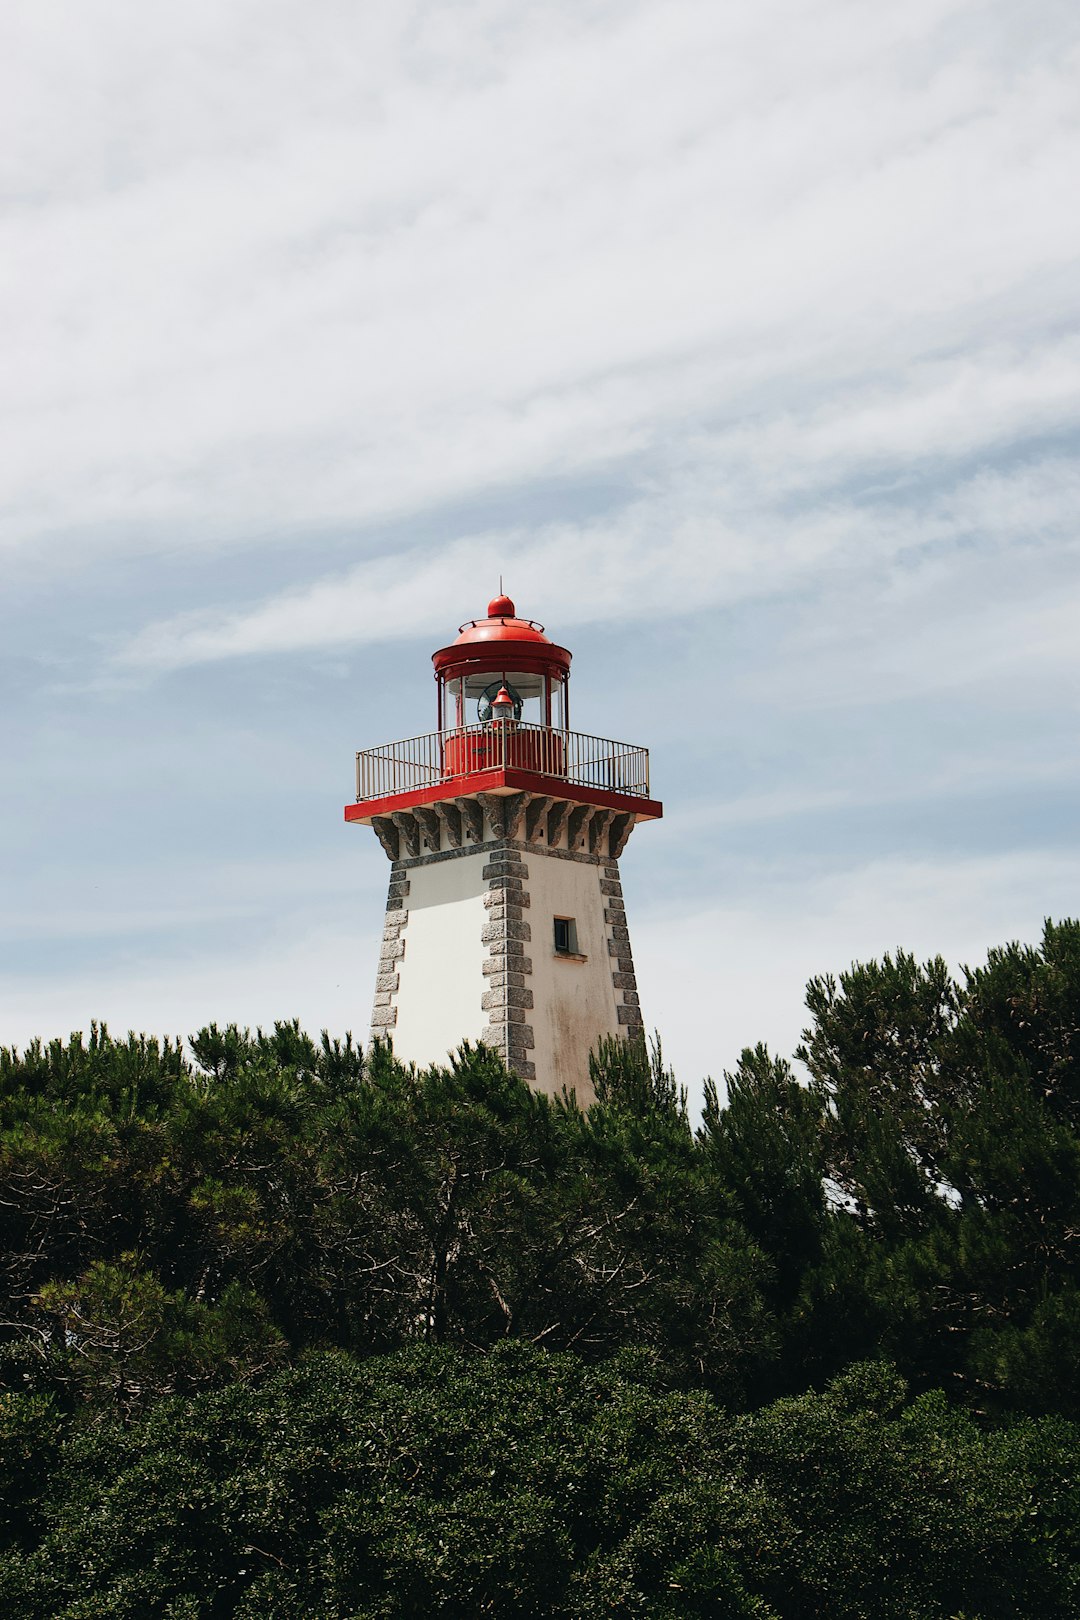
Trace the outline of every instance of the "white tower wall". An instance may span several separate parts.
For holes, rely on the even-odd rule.
[[[642,1027],[617,862],[634,817],[589,805],[517,793],[454,801],[374,820],[375,829],[393,862],[372,1024],[374,1035],[391,1035],[397,1056],[421,1065],[442,1062],[464,1040],[483,1040],[538,1089],[551,1093],[573,1088],[583,1105],[593,1100],[586,1058],[603,1035],[630,1035]],[[570,949],[556,949],[555,918],[569,923]]]
[[[542,1075],[544,1090],[575,1089],[582,1096],[581,1060],[604,1034],[626,1033],[619,1020],[600,882],[600,867],[592,861],[559,859],[559,852],[528,852],[528,888],[532,929],[533,1057],[538,1083]],[[554,919],[558,917],[575,919],[578,951],[564,956],[554,950]]]
[[[401,1060],[422,1065],[445,1060],[447,1052],[465,1041],[479,1042],[489,1019],[480,1004],[485,948],[481,937],[486,920],[484,897],[488,887],[481,874],[483,855],[471,854],[455,859],[434,861],[409,867],[408,884],[407,934],[400,935],[405,950],[397,965],[398,988],[393,1000],[399,1013],[394,1035],[394,1051]]]

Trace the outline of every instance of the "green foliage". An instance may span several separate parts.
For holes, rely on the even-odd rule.
[[[46,1395],[0,1394],[0,1550],[30,1542],[37,1528],[36,1507],[43,1495],[54,1467],[62,1435],[61,1417],[52,1400]]]
[[[777,1259],[777,1296],[786,1301],[794,1296],[807,1269],[820,1258],[827,1219],[824,1185],[825,1163],[822,1136],[822,1096],[819,1088],[798,1083],[786,1061],[771,1059],[765,1047],[744,1051],[736,1072],[727,1076],[726,1103],[721,1107],[717,1086],[708,1080],[699,1143],[714,1182],[726,1192],[753,1238]]]
[[[980,1404],[1080,1414],[1074,1331],[1080,1305],[1080,924],[1047,924],[1040,950],[1010,946],[990,953],[986,968],[966,972],[963,986],[953,982],[939,959],[921,968],[905,954],[856,967],[839,980],[814,980],[807,994],[814,1020],[799,1054],[828,1101],[824,1127],[827,1174],[845,1197],[867,1244],[862,1274],[875,1343],[925,1383],[940,1382]]]
[[[0,1055],[0,1604],[19,1617],[391,1617],[423,1614],[993,1620],[1078,1612],[1076,1429],[1080,1393],[1080,923],[1047,924],[1040,947],[1006,946],[960,977],[901,953],[811,982],[800,1071],[757,1046],[707,1094],[698,1132],[657,1043],[604,1041],[590,1060],[595,1106],[535,1094],[481,1046],[422,1072],[398,1064],[388,1046],[312,1040],[291,1022],[267,1032],[208,1026],[184,1046],[105,1030]]]
[[[367,1615],[404,1620],[436,1613],[502,1616],[742,1616],[774,1620],[826,1614],[841,1620],[941,1620],[967,1613],[993,1620],[1023,1614],[1065,1620],[1077,1600],[1075,1430],[1051,1420],[1027,1420],[991,1436],[935,1396],[908,1403],[903,1380],[883,1365],[858,1367],[821,1394],[790,1398],[743,1417],[730,1416],[706,1394],[665,1389],[656,1365],[637,1354],[592,1367],[575,1357],[508,1342],[483,1358],[429,1345],[362,1363],[340,1353],[315,1355],[256,1389],[244,1386],[161,1405],[132,1428],[109,1424],[72,1434],[63,1445],[37,1507],[39,1540],[0,1561],[0,1595],[23,1620],[78,1620],[97,1612],[122,1620],[181,1614],[284,1620]]]
[[[0,1207],[8,1345],[35,1347],[34,1384],[70,1402],[115,1399],[132,1412],[174,1390],[261,1372],[308,1347],[334,1345],[370,1354],[417,1340],[485,1346],[516,1337],[597,1357],[634,1342],[655,1345],[685,1377],[710,1379],[731,1398],[742,1399],[750,1366],[769,1352],[773,1328],[761,1288],[769,1266],[742,1226],[707,1194],[679,1093],[658,1052],[613,1043],[597,1056],[604,1102],[588,1113],[533,1093],[488,1051],[465,1047],[449,1066],[414,1073],[377,1047],[369,1063],[352,1044],[311,1043],[293,1024],[278,1024],[271,1035],[208,1027],[192,1039],[193,1064],[171,1045],[112,1041],[105,1030],[0,1061]]]
[[[67,1383],[84,1399],[110,1398],[123,1410],[138,1410],[149,1400],[184,1389],[265,1371],[284,1360],[285,1342],[268,1321],[265,1307],[259,1296],[233,1283],[225,1288],[218,1306],[187,1298],[183,1291],[167,1292],[155,1276],[139,1268],[134,1254],[123,1254],[118,1265],[98,1260],[74,1283],[48,1282],[32,1302],[32,1321],[50,1354],[52,1378],[59,1384]]]
[[[660,1040],[656,1036],[650,1046],[643,1033],[624,1039],[604,1035],[589,1058],[589,1073],[597,1101],[620,1107],[643,1117],[651,1115],[686,1125],[686,1091],[677,1086],[673,1072],[664,1065]]]

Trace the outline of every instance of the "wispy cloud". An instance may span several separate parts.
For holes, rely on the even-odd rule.
[[[982,758],[965,756],[927,775],[887,778],[882,775],[868,777],[861,761],[852,761],[848,776],[814,788],[801,777],[799,783],[765,792],[724,797],[711,794],[707,802],[690,801],[665,814],[665,833],[669,839],[717,833],[729,828],[758,827],[764,823],[793,822],[803,818],[876,808],[895,808],[968,798],[976,794],[1060,788],[1080,784],[1080,763],[1071,758],[1038,758],[1020,762],[987,753]]]
[[[885,504],[829,493],[824,501],[787,508],[783,483],[751,510],[747,474],[729,463],[730,483],[725,482],[721,439],[715,446],[718,468],[703,454],[692,475],[682,466],[664,487],[596,520],[466,536],[438,549],[399,553],[231,612],[198,611],[150,624],[117,653],[124,667],[162,670],[229,658],[330,647],[369,645],[446,631],[447,603],[483,594],[500,570],[533,612],[557,607],[560,626],[651,618],[792,591],[836,586],[837,575],[871,572],[880,579],[897,558],[968,550],[972,540],[1017,548],[1073,548],[1080,472],[1067,463],[1044,459],[1002,474],[975,473],[942,492],[917,494]]]
[[[741,1048],[765,1039],[778,1054],[791,1055],[807,1022],[803,993],[809,978],[904,948],[923,960],[941,953],[955,971],[984,962],[988,948],[1013,940],[1037,942],[1046,915],[1056,919],[1080,914],[1080,861],[1019,849],[995,858],[855,861],[811,876],[786,862],[751,862],[737,894],[697,911],[666,915],[659,907],[635,920],[635,958],[640,980],[652,990],[644,1009],[646,1020],[660,1023],[668,1055],[684,1081],[735,1066]]]
[[[304,9],[194,6],[170,16],[115,3],[111,29],[61,5],[74,30],[57,57],[53,8],[21,9],[9,110],[38,175],[29,195],[9,164],[4,414],[9,444],[0,490],[8,546],[80,530],[80,548],[248,545],[281,525],[370,522],[514,484],[665,455],[715,418],[740,423],[755,464],[802,439],[801,462],[936,453],[939,432],[953,445],[1047,422],[1078,379],[1076,345],[1055,349],[1040,288],[1053,288],[1057,321],[1080,302],[1066,278],[1080,242],[1070,196],[1080,154],[1073,93],[1079,25],[1050,0],[1017,13],[1005,3],[922,0],[898,10],[792,0],[728,10],[693,0],[619,7],[458,8],[412,5],[387,23],[326,0]]]

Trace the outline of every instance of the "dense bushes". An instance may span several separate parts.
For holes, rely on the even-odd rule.
[[[903,954],[810,984],[801,1077],[762,1048],[746,1052],[694,1132],[660,1053],[611,1042],[592,1061],[598,1104],[587,1112],[533,1095],[483,1049],[421,1074],[282,1023],[270,1034],[204,1029],[189,1047],[105,1033],[0,1056],[0,1424],[7,1611],[17,1615],[257,1615],[566,1614],[985,1616],[1068,1614],[1076,1561],[1069,1529],[1080,1396],[1080,924],[1048,925],[1040,949],[1005,948],[960,982]]]
[[[233,1615],[250,1620],[309,1620],[313,1617],[564,1616],[582,1620],[622,1615],[787,1617],[826,1614],[840,1620],[1033,1615],[1056,1620],[1076,1613],[1078,1514],[1074,1433],[1052,1420],[1027,1420],[990,1435],[935,1395],[905,1403],[903,1381],[879,1364],[853,1368],[822,1394],[788,1398],[749,1415],[730,1416],[705,1394],[667,1390],[654,1359],[633,1353],[592,1368],[574,1356],[506,1343],[484,1358],[429,1346],[363,1362],[339,1353],[319,1353],[265,1383],[163,1403],[134,1427],[106,1421],[51,1447],[48,1487],[36,1510],[30,1549],[0,1564],[0,1599],[25,1620]]]

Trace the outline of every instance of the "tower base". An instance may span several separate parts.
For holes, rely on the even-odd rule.
[[[635,1034],[643,1027],[617,860],[634,820],[596,807],[520,793],[458,800],[376,819],[374,827],[392,863],[371,1034],[391,1037],[398,1058],[421,1065],[443,1061],[464,1040],[483,1042],[535,1088],[553,1094],[572,1089],[583,1104],[593,1101],[587,1058],[602,1036]]]

